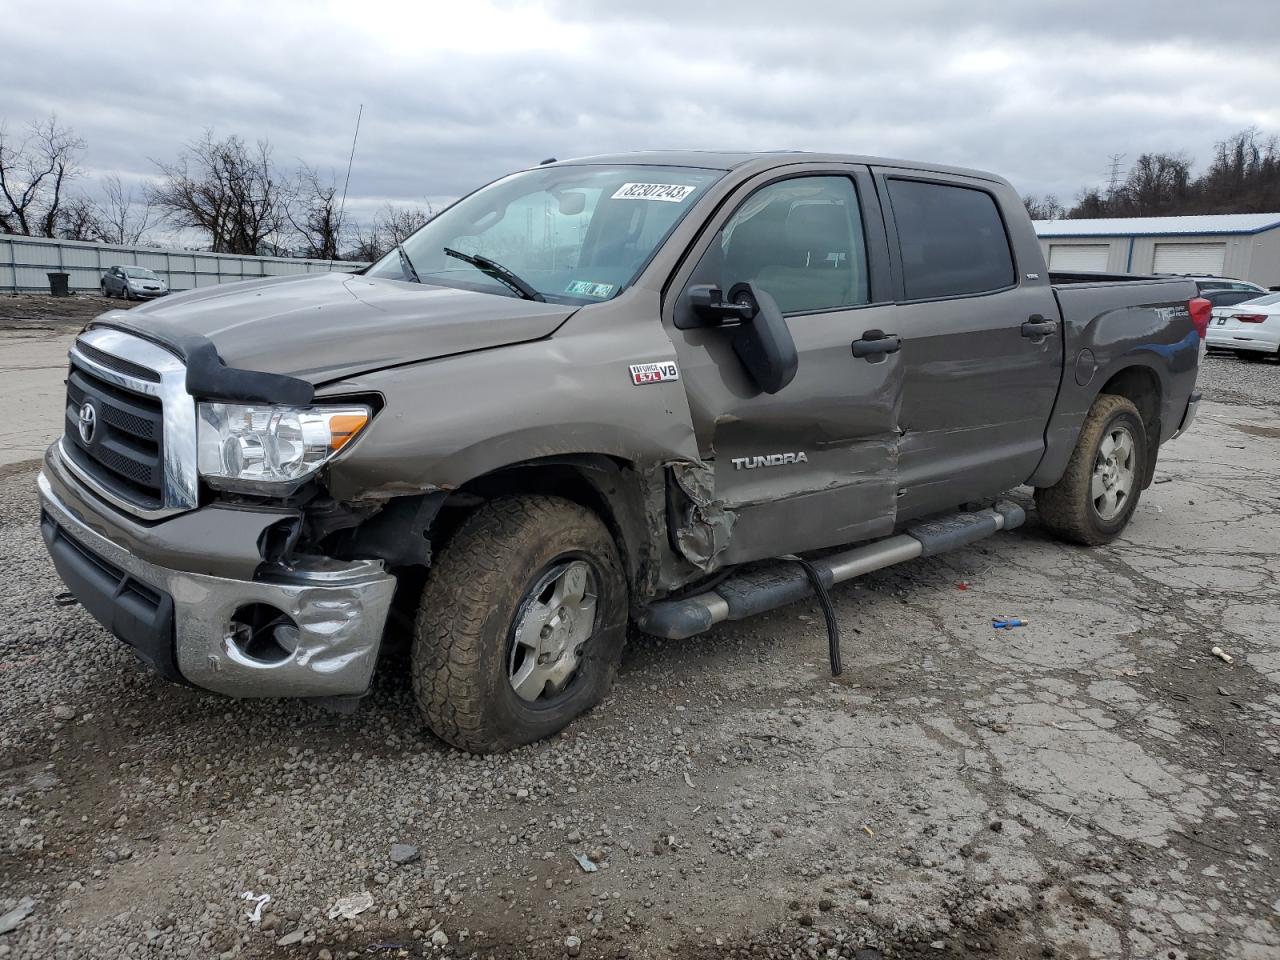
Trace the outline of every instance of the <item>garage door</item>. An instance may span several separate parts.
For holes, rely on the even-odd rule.
[[[1155,248],[1153,272],[1157,273],[1221,275],[1224,269],[1225,253],[1225,243],[1156,243]]]
[[[1100,272],[1107,270],[1109,244],[1061,244],[1055,243],[1050,245],[1049,266],[1050,271],[1070,272],[1075,271]]]

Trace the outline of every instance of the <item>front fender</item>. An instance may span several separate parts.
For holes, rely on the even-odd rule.
[[[683,385],[680,380],[634,385],[628,368],[631,363],[675,359],[675,351],[657,316],[655,299],[652,315],[632,298],[582,309],[557,335],[537,341],[413,364],[356,377],[331,385],[326,393],[378,392],[387,402],[350,452],[329,467],[326,484],[335,499],[350,502],[457,488],[479,476],[519,462],[573,454],[603,454],[635,464],[641,470],[674,460],[697,459],[697,448]]]

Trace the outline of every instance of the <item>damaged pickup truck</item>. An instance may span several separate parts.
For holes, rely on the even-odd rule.
[[[1023,205],[1007,181],[981,172],[861,157],[802,154],[643,153],[546,164],[499,180],[461,199],[361,273],[284,277],[195,290],[92,321],[70,349],[65,434],[48,451],[39,480],[43,535],[61,578],[85,609],[166,678],[235,697],[299,696],[348,706],[368,691],[393,607],[412,613],[412,686],[427,724],[447,742],[473,752],[505,749],[552,734],[605,696],[619,664],[629,621],[666,638],[685,638],[884,566],[960,546],[1023,522],[1023,509],[1000,494],[1031,484],[1042,526],[1069,541],[1097,545],[1118,536],[1152,479],[1159,446],[1187,428],[1196,410],[1195,379],[1210,308],[1189,279],[1049,274]]]

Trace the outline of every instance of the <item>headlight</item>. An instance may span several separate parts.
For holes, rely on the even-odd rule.
[[[361,405],[296,407],[201,402],[198,406],[198,465],[200,474],[214,487],[253,492],[286,492],[320,468],[356,436],[370,420],[371,408]]]

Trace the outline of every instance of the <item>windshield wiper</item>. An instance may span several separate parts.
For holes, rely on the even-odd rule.
[[[443,251],[446,255],[459,259],[475,267],[515,292],[524,299],[545,302],[545,297],[525,281],[502,265],[484,256],[468,254],[446,246]]]
[[[421,284],[422,282],[402,243],[396,246],[402,267],[413,282]]]

